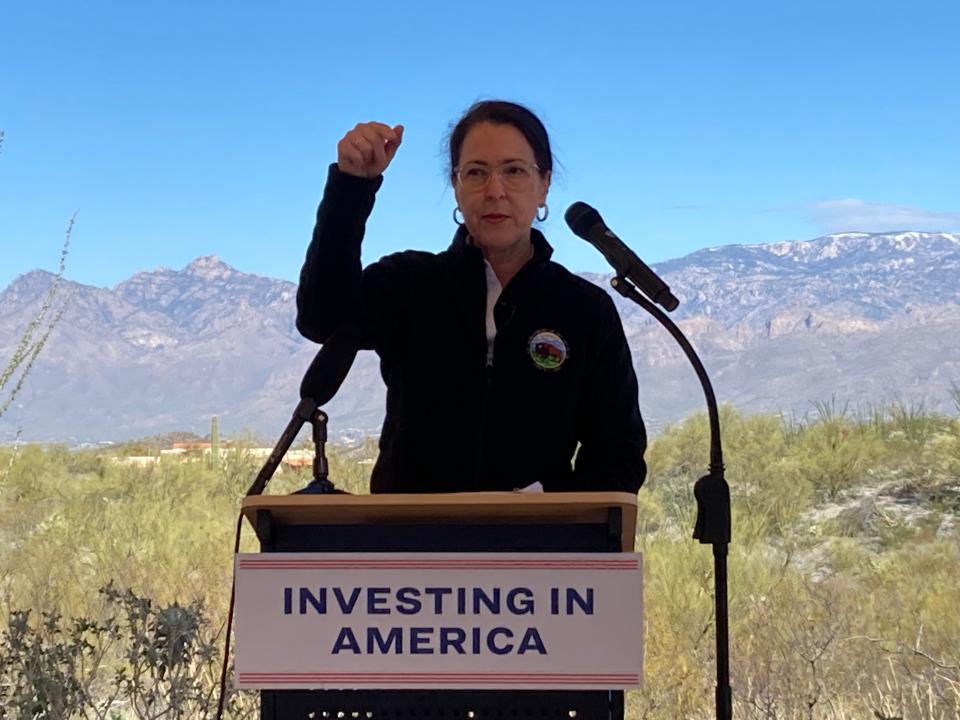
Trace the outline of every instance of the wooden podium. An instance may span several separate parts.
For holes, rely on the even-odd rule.
[[[437,494],[250,496],[243,501],[242,512],[257,532],[262,552],[336,552],[588,553],[633,552],[637,508],[636,497],[627,493],[605,492],[548,493],[494,492]],[[622,690],[364,690],[262,690],[262,720],[306,720],[310,718],[437,718],[534,717],[622,720],[625,704]]]

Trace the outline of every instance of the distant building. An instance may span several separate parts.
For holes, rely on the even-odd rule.
[[[172,450],[180,450],[185,452],[192,450],[209,451],[212,446],[210,442],[174,442],[171,447]]]
[[[110,458],[111,461],[118,464],[141,467],[146,467],[158,463],[160,459],[158,456],[129,456],[125,457],[118,457]]]
[[[123,464],[144,466],[156,463],[162,458],[177,459],[182,462],[197,461],[210,455],[212,451],[212,444],[208,442],[174,442],[171,447],[159,450],[159,456],[134,456],[123,458],[113,458],[117,462]],[[314,450],[289,450],[281,461],[281,465],[277,468],[277,472],[282,472],[283,465],[291,468],[311,467],[314,459]],[[268,447],[234,448],[222,443],[219,452],[222,459],[229,459],[231,449],[237,451],[242,455],[252,459],[266,461],[275,449]]]

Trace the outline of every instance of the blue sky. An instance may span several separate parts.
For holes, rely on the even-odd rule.
[[[67,221],[78,210],[66,275],[80,282],[109,287],[139,270],[184,266],[197,256],[215,254],[240,270],[296,280],[336,141],[356,123],[373,119],[406,126],[405,138],[378,197],[363,249],[366,261],[405,248],[441,250],[451,239],[453,196],[446,183],[443,140],[451,122],[476,98],[502,97],[526,103],[546,120],[561,167],[550,194],[551,217],[543,227],[560,261],[575,270],[605,271],[603,258],[564,227],[563,210],[576,199],[596,205],[612,228],[649,263],[669,259],[706,246],[808,239],[836,230],[960,230],[960,54],[958,1],[614,2],[312,2],[17,3],[6,6],[0,31],[0,131],[0,288],[30,268],[55,268]]]

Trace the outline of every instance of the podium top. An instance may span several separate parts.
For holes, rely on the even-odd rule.
[[[294,525],[309,524],[384,524],[422,520],[439,523],[474,523],[497,522],[538,523],[591,523],[606,522],[608,509],[620,507],[622,514],[622,551],[633,552],[637,510],[636,495],[620,492],[574,492],[552,493],[496,492],[469,492],[464,493],[347,495],[343,494],[295,495],[262,495],[245,497],[242,504],[242,513],[255,528],[257,510],[268,510],[277,522]]]

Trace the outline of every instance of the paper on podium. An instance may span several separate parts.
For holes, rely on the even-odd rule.
[[[520,492],[541,493],[545,491],[541,483],[539,481],[531,484],[523,488],[519,488],[515,491]]]

